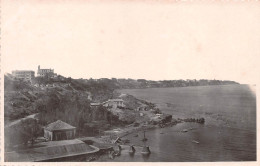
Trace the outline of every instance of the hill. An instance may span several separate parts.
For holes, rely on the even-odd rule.
[[[27,115],[36,115],[32,118],[37,118],[38,129],[48,124],[57,120],[61,120],[77,127],[77,136],[81,136],[94,135],[108,129],[121,126],[124,126],[134,122],[139,114],[133,111],[135,108],[141,105],[145,105],[145,102],[129,96],[122,96],[126,102],[126,108],[108,108],[101,105],[97,107],[91,107],[90,102],[102,102],[112,98],[119,98],[120,94],[113,92],[117,87],[113,82],[99,81],[89,81],[78,79],[67,78],[60,76],[56,78],[35,78],[31,83],[16,79],[9,74],[5,75],[4,107],[5,131],[5,135],[8,146],[22,143],[29,140],[27,139],[34,138],[33,133],[25,131],[32,131],[26,128],[31,127],[27,121],[31,121],[32,116]]]
[[[203,85],[200,81],[195,81],[196,85],[186,81],[155,81],[124,79],[110,79],[104,78],[96,80],[92,79],[78,79],[66,78],[60,75],[56,78],[44,77],[36,77],[31,83],[16,79],[9,74],[6,74],[4,81],[4,112],[5,126],[8,126],[8,130],[5,131],[6,140],[11,140],[10,145],[18,144],[27,141],[28,135],[35,135],[32,133],[24,133],[21,131],[27,131],[27,126],[23,126],[28,115],[35,115],[37,122],[40,126],[39,128],[57,120],[61,120],[77,127],[77,136],[95,135],[96,134],[109,129],[121,126],[125,126],[132,123],[137,126],[158,118],[156,114],[161,113],[159,109],[152,103],[142,100],[137,99],[130,95],[117,93],[115,90],[125,88],[146,88],[156,86],[162,87],[173,86],[192,86],[234,83],[236,82],[211,81],[204,81]],[[91,107],[90,102],[98,102],[100,103],[113,98],[122,98],[126,107],[120,108],[105,107],[101,105],[97,107]],[[10,124],[16,124],[11,127]],[[19,119],[24,118],[22,121]]]

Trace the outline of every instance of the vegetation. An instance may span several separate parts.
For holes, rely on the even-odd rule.
[[[57,120],[61,120],[77,127],[77,135],[86,135],[98,133],[108,129],[114,126],[120,126],[136,122],[136,117],[139,116],[139,112],[133,111],[138,109],[148,111],[152,110],[154,114],[161,113],[159,109],[156,109],[154,104],[146,101],[138,100],[135,97],[128,95],[120,97],[125,101],[126,108],[118,108],[123,112],[121,113],[114,112],[102,106],[96,107],[90,107],[90,102],[102,102],[112,98],[118,97],[119,94],[114,92],[115,89],[126,88],[138,88],[161,87],[197,86],[206,85],[211,85],[232,84],[236,82],[211,80],[212,81],[204,80],[196,80],[186,81],[182,80],[170,81],[149,81],[142,79],[135,80],[131,79],[118,79],[114,78],[110,79],[104,78],[96,80],[92,79],[78,79],[66,78],[60,75],[54,78],[49,75],[42,77],[36,77],[31,83],[16,79],[9,74],[5,75],[5,89],[4,93],[5,97],[4,114],[5,118],[5,122],[16,120],[35,113],[38,113],[36,117],[39,121],[29,118],[21,121],[20,125],[15,125],[6,130],[9,143],[14,145],[22,143],[26,144],[29,140],[33,144],[36,138],[42,131],[41,127]],[[169,121],[172,117],[168,116],[163,118],[163,121]],[[140,123],[135,123],[136,127]],[[145,117],[139,117],[140,120]]]
[[[5,130],[5,145],[7,149],[14,145],[21,144],[28,145],[29,142],[32,146],[33,145],[37,137],[38,137],[44,134],[43,133],[42,126],[38,124],[36,120],[32,118],[28,118],[28,119],[21,120],[21,122],[14,125],[8,128],[8,130]]]
[[[237,82],[224,80],[208,80],[204,79],[196,80],[197,79],[191,80],[168,80],[154,81],[142,79],[132,80],[134,79],[116,79],[114,78],[109,81],[112,82],[119,88],[122,89],[131,89],[136,88],[134,89],[143,88],[152,88],[171,87],[179,87],[196,86],[200,86],[219,85],[234,84],[238,84]],[[103,80],[98,79],[97,82],[101,81]],[[108,78],[107,82],[109,80]]]

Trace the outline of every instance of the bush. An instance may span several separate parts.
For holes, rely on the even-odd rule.
[[[133,126],[136,127],[138,127],[140,124],[141,123],[135,122]]]

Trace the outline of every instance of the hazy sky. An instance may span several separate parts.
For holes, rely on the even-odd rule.
[[[133,78],[141,78],[157,80],[168,79],[225,79],[238,81],[242,83],[255,83],[258,77],[259,65],[257,58],[260,54],[260,15],[259,4],[251,3],[178,3],[169,2],[167,3],[135,2],[126,1],[92,2],[80,0],[72,2],[59,0],[46,2],[38,0],[31,2],[9,1],[2,1],[2,51],[5,72],[10,72],[15,69],[37,70],[38,64],[43,68],[52,68],[59,74],[76,78],[98,78],[102,77]]]

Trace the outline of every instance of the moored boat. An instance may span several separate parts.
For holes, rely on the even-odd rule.
[[[144,146],[142,151],[141,154],[146,155],[150,154],[151,152],[149,148],[149,146]]]
[[[129,149],[129,153],[131,154],[135,153],[135,149],[133,145],[131,145]]]

